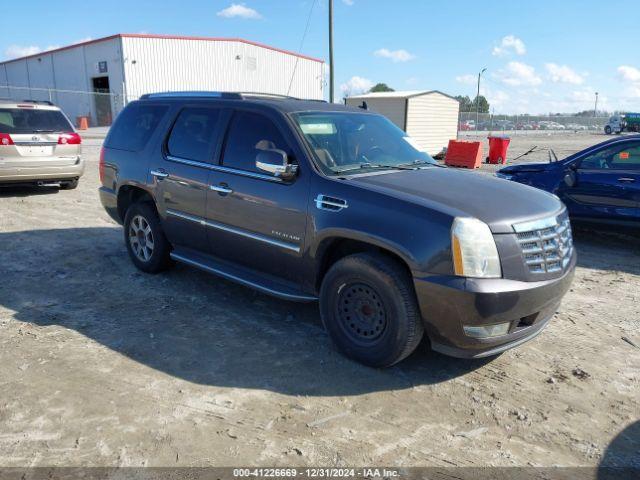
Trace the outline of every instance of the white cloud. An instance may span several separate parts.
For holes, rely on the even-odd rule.
[[[640,69],[632,66],[622,65],[624,66],[619,66],[617,70],[619,75],[622,80],[634,83],[640,83]]]
[[[477,79],[476,75],[470,74],[466,74],[464,75],[456,76],[455,78],[456,82],[464,84],[471,85],[476,84],[477,80]]]
[[[374,85],[372,81],[366,78],[361,77],[357,76],[353,76],[347,82],[342,84],[340,88],[342,92],[345,97],[356,95],[369,91]]]
[[[617,72],[618,70],[619,78],[624,82],[628,84],[625,90],[625,94],[630,97],[635,98],[640,98],[640,69],[635,67],[626,65],[618,66]]]
[[[395,50],[390,50],[385,48],[374,51],[374,55],[380,57],[389,59],[393,61],[394,63],[405,62],[412,60],[417,57],[414,55],[403,49]]]
[[[41,48],[37,46],[33,46],[9,45],[4,52],[5,58],[10,59],[22,57],[36,54],[41,52]]]
[[[216,13],[218,16],[228,18],[258,19],[262,18],[262,15],[254,9],[248,7],[244,4],[238,4],[232,3],[230,6]]]
[[[584,77],[579,74],[569,67],[565,65],[560,65],[553,63],[546,63],[545,67],[549,75],[549,78],[555,83],[564,83],[576,85],[580,85],[584,83]]]
[[[541,84],[542,80],[533,67],[521,62],[512,61],[508,63],[504,69],[498,71],[495,76],[503,83],[510,86],[536,86]]]
[[[353,6],[355,2],[354,0],[342,0],[345,5],[349,6]]]
[[[517,37],[513,35],[509,35],[502,38],[499,45],[495,46],[492,51],[492,55],[497,56],[504,56],[509,54],[514,53],[518,55],[524,55],[526,52],[526,47],[523,41]]]

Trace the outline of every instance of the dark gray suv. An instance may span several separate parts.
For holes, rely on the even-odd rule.
[[[554,314],[571,283],[576,261],[566,207],[552,194],[500,179],[441,167],[398,128],[382,116],[359,109],[321,102],[234,93],[179,92],[147,95],[121,112],[105,141],[100,160],[101,200],[108,213],[124,226],[124,239],[134,265],[147,273],[161,272],[174,259],[284,299],[298,301],[319,301],[322,321],[339,350],[368,366],[385,367],[400,361],[415,349],[425,332],[433,349],[458,357],[479,357],[497,354],[537,336]]]

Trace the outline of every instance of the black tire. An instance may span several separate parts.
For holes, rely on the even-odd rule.
[[[402,360],[414,351],[423,336],[424,329],[411,278],[397,262],[381,254],[363,253],[345,257],[334,264],[323,278],[320,295],[320,308],[322,321],[332,340],[339,350],[347,356],[359,362],[372,367],[388,367]]]
[[[72,190],[77,188],[79,184],[79,179],[74,179],[70,181],[65,181],[60,183],[60,189],[65,190]]]
[[[607,125],[604,130],[605,132],[605,134],[609,135],[613,132],[612,131],[611,127]]]
[[[129,207],[126,212],[124,224],[124,239],[127,250],[132,261],[137,268],[144,272],[154,274],[166,270],[171,264],[170,255],[171,247],[162,229],[157,212],[152,204],[148,202],[138,202]]]

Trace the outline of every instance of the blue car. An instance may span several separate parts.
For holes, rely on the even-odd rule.
[[[583,150],[564,159],[549,163],[512,165],[504,168],[497,172],[497,176],[548,191],[558,196],[566,205],[572,219],[599,223],[620,224],[640,227],[640,135],[631,135],[609,140]]]

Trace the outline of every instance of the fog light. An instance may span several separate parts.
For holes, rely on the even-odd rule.
[[[497,324],[481,326],[463,326],[465,334],[470,337],[476,338],[480,338],[495,337],[507,334],[510,326],[510,322]]]

